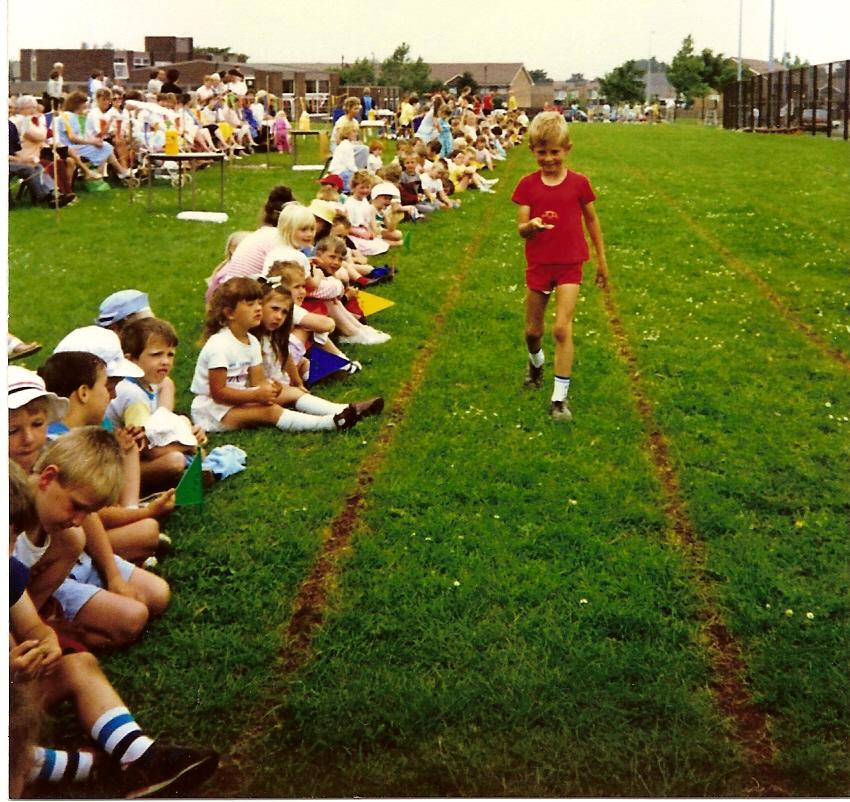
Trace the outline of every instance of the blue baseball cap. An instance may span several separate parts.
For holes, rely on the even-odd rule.
[[[134,314],[138,314],[142,317],[153,317],[148,297],[146,293],[133,289],[127,289],[113,293],[102,301],[96,321],[97,326],[108,327]]]

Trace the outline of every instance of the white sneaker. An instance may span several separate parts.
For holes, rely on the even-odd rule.
[[[494,178],[496,179],[482,179],[488,186],[492,186],[498,183],[500,179],[498,178]]]
[[[391,335],[379,331],[370,326],[363,326],[356,334],[339,338],[339,342],[347,344],[376,345],[391,339]]]
[[[486,194],[495,194],[495,190],[494,190],[487,185],[484,186],[480,188],[479,187],[479,192]]]
[[[391,339],[391,335],[367,325],[364,328],[370,341],[369,344],[381,344]]]

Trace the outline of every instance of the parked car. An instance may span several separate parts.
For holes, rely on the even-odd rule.
[[[815,108],[814,125],[817,130],[826,130],[828,121],[828,110],[824,108]],[[805,128],[811,128],[812,124],[812,108],[807,108],[802,110],[802,126]],[[831,122],[833,130],[838,129],[842,123],[836,118],[840,115],[833,115]]]

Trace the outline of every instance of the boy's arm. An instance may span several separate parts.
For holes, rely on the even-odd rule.
[[[607,286],[608,276],[608,271],[603,238],[600,223],[592,201],[582,207],[584,222],[593,244],[597,260],[597,267],[596,284],[601,287]]]
[[[44,554],[32,568],[27,590],[37,610],[40,610],[67,577],[77,560],[85,545],[85,537],[81,529],[73,527],[51,537],[49,546]]]
[[[133,436],[133,432],[125,428],[117,429],[114,433],[121,450],[123,473],[123,481],[121,493],[118,502],[121,506],[130,507],[138,504],[140,492],[141,474],[139,448]]]
[[[19,646],[11,654],[11,670],[15,680],[33,679],[61,659],[62,653],[55,631],[43,622],[38,613],[29,595],[26,591],[10,609],[10,628]]]
[[[517,227],[518,233],[523,239],[527,239],[534,235],[537,231],[552,229],[554,225],[544,224],[540,217],[531,218],[531,210],[530,206],[524,205],[520,205],[518,209],[517,220]]]

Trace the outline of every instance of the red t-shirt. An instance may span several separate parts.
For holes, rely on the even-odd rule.
[[[512,201],[519,205],[530,206],[530,217],[540,217],[544,223],[555,225],[554,229],[540,230],[524,241],[527,265],[570,264],[583,262],[590,258],[582,224],[582,210],[585,205],[594,201],[596,197],[587,178],[583,175],[569,170],[561,183],[554,186],[544,184],[539,171],[522,177],[513,193]]]

